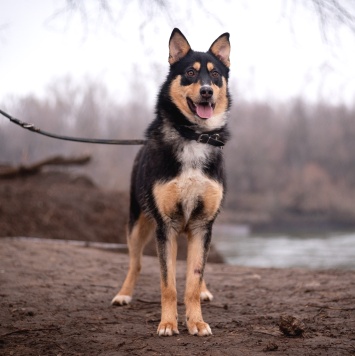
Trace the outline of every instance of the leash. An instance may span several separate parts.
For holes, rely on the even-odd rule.
[[[99,144],[122,145],[143,145],[148,141],[141,139],[120,140],[110,139],[103,139],[87,138],[75,137],[59,135],[39,129],[34,124],[25,122],[20,120],[13,117],[7,113],[0,109],[0,113],[7,118],[13,123],[23,128],[36,133],[49,137],[61,140]],[[223,148],[224,144],[225,144],[220,135],[219,131],[210,132],[199,134],[192,129],[186,126],[174,126],[180,133],[185,138],[199,142],[199,143],[208,144],[216,147]]]
[[[146,140],[138,139],[125,140],[103,139],[98,139],[74,137],[59,135],[50,132],[44,131],[36,127],[34,124],[30,123],[24,122],[13,117],[0,109],[0,113],[7,118],[13,123],[23,128],[36,133],[49,137],[62,140],[78,142],[83,142],[97,144],[123,145],[142,145],[146,143]]]

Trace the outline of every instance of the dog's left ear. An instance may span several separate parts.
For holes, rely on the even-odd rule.
[[[212,54],[216,56],[220,61],[228,67],[230,67],[230,50],[229,33],[224,33],[215,40],[211,46],[209,50]]]
[[[179,29],[175,28],[173,29],[169,42],[169,61],[170,65],[171,65],[178,61],[186,55],[191,49],[191,48],[188,42],[185,37]]]

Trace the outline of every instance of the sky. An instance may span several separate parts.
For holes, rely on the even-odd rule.
[[[107,3],[124,3],[128,5],[112,5],[111,18],[97,8],[98,0],[86,0],[87,19],[83,19],[80,13],[65,11],[66,1],[62,0],[0,0],[0,103],[9,99],[32,94],[45,98],[49,85],[69,75],[76,83],[94,79],[104,84],[111,95],[119,101],[127,100],[134,92],[132,82],[145,88],[146,99],[153,102],[168,70],[168,41],[173,28],[178,27],[184,33],[193,49],[205,51],[220,34],[229,31],[232,49],[231,58],[231,82],[237,96],[247,100],[283,101],[300,95],[311,101],[323,100],[334,103],[344,102],[353,106],[355,99],[355,35],[344,27],[330,28],[328,42],[322,36],[317,16],[312,8],[306,9],[295,0],[215,1],[211,0],[170,2],[170,11],[166,13],[149,0],[113,1]]]

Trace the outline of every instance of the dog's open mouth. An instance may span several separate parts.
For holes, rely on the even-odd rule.
[[[204,119],[208,119],[212,117],[215,105],[216,104],[214,104],[210,102],[201,102],[196,104],[189,98],[187,98],[187,102],[190,109],[193,113],[198,115],[200,118]]]

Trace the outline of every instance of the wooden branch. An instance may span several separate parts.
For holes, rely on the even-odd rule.
[[[39,173],[41,169],[45,166],[52,165],[61,165],[65,166],[72,165],[85,165],[91,160],[91,156],[85,155],[86,156],[74,157],[68,157],[56,156],[47,158],[30,165],[20,165],[16,167],[4,167],[0,168],[0,178],[13,178],[18,176],[22,176],[31,174],[35,174]]]

